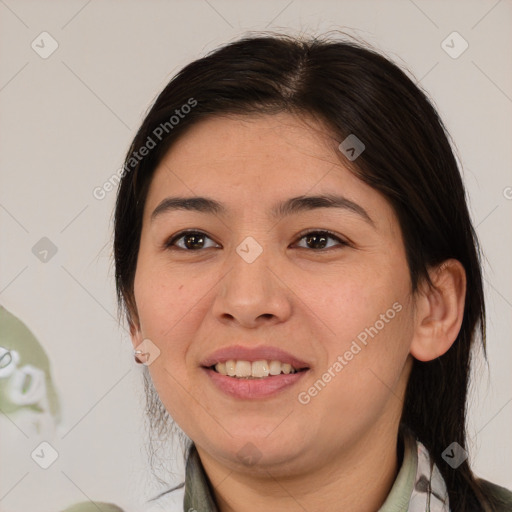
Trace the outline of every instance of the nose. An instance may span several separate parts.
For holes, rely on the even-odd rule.
[[[291,298],[293,294],[285,282],[276,260],[271,258],[269,251],[264,251],[253,261],[245,258],[235,251],[229,259],[229,268],[219,284],[212,308],[216,318],[223,323],[249,328],[256,328],[262,325],[271,325],[285,321],[290,316],[292,309]]]

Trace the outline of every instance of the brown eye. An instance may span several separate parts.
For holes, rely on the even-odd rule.
[[[205,233],[198,231],[188,231],[186,232],[182,232],[175,236],[165,244],[167,248],[174,246],[187,251],[195,251],[200,249],[209,248],[205,246],[205,240],[212,240]],[[179,243],[175,242],[182,241]]]
[[[328,242],[329,239],[337,241],[339,243],[336,245],[346,246],[348,244],[337,236],[332,233],[328,231],[311,231],[301,236],[300,240],[306,240],[306,248],[321,250],[326,249]],[[334,246],[327,247],[327,248],[328,250]]]

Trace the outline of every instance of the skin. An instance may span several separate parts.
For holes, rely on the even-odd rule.
[[[347,168],[334,140],[318,121],[283,114],[252,117],[214,117],[197,124],[175,143],[155,172],[146,200],[134,289],[136,308],[132,330],[133,347],[150,338],[161,353],[148,367],[161,400],[177,424],[194,441],[221,511],[340,510],[376,511],[386,499],[398,472],[397,435],[405,390],[414,357],[426,361],[443,354],[454,341],[461,324],[464,305],[465,277],[462,265],[451,259],[431,275],[438,290],[423,287],[413,295],[400,227],[391,206],[382,195],[355,177]],[[235,344],[278,346],[307,362],[311,368],[299,384],[267,399],[242,400],[229,397],[212,385],[200,366],[201,360],[215,350]],[[403,307],[320,392],[304,405],[297,400],[298,393],[308,390],[366,328],[371,326],[397,302]],[[272,220],[268,213],[275,203],[298,195],[340,194],[363,207],[373,222],[347,209],[319,208]],[[151,218],[152,211],[168,196],[206,196],[226,204],[227,215],[177,210]],[[185,249],[186,237],[167,248],[164,243],[184,229],[194,229],[208,236],[197,249]],[[235,248],[250,235],[264,248],[262,254],[250,265],[239,256]],[[347,245],[329,237],[326,248],[303,237],[305,231],[332,230]],[[241,462],[237,453],[250,445],[257,463]]]

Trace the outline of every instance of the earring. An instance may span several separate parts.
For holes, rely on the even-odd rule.
[[[139,355],[147,361],[148,360],[148,356],[149,354],[141,350],[134,350],[134,353],[133,351],[135,362],[138,364],[145,364],[143,363],[145,362],[138,358]]]
[[[135,359],[138,364],[143,364],[147,366],[153,363],[156,358],[160,355],[160,351],[156,345],[146,338],[136,348],[133,352]]]

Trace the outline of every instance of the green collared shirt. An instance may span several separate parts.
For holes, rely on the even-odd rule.
[[[408,434],[404,438],[404,450],[403,461],[393,486],[386,500],[378,512],[407,512],[416,479],[418,456],[415,440]],[[186,468],[184,504],[184,511],[194,510],[198,512],[218,512],[208,481],[195,446],[193,445],[190,450]]]

